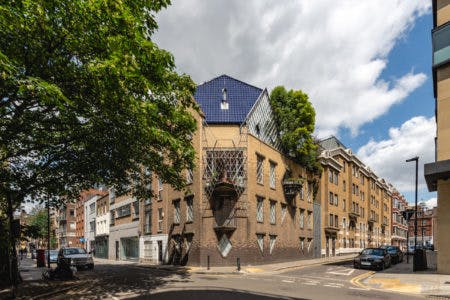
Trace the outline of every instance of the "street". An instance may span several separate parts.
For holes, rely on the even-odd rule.
[[[352,279],[367,272],[366,270],[354,270],[351,263],[319,265],[295,269],[290,269],[272,274],[261,273],[235,274],[199,274],[190,272],[186,269],[173,270],[156,268],[134,264],[116,264],[108,261],[107,263],[97,263],[94,271],[81,271],[76,274],[79,279],[73,283],[72,287],[60,294],[56,294],[45,299],[96,299],[100,298],[115,299],[173,299],[177,296],[186,299],[294,299],[423,299],[418,296],[367,289],[352,283]]]

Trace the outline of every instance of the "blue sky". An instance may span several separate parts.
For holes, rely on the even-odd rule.
[[[423,176],[423,163],[433,161],[435,128],[431,68],[431,39],[430,34],[432,25],[431,0],[386,0],[370,1],[334,0],[244,1],[237,0],[221,1],[182,0],[175,3],[157,15],[159,29],[154,37],[159,46],[170,51],[174,56],[178,71],[189,75],[199,84],[222,74],[226,74],[259,87],[271,89],[278,85],[307,92],[316,111],[316,135],[321,138],[335,135],[378,175],[394,185],[409,201],[413,201],[414,166],[405,162],[409,157],[420,156],[419,180],[420,192],[419,199],[435,201],[436,194],[427,192]]]

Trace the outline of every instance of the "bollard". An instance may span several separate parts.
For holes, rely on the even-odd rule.
[[[210,257],[208,254],[207,259],[207,270],[210,270]]]
[[[240,259],[238,256],[237,261],[237,271],[240,271],[241,269]]]

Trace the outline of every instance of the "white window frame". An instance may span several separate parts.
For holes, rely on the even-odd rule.
[[[163,219],[164,217],[163,208],[158,208],[158,232],[162,232],[163,228]]]
[[[231,242],[226,235],[227,234],[223,234],[217,246],[219,251],[223,257],[227,257],[232,248],[232,244]]]
[[[178,200],[173,201],[174,209],[174,222],[175,224],[179,224],[181,220],[181,202],[178,198]]]
[[[258,154],[257,155],[256,173],[256,179],[257,183],[262,184],[264,183],[264,170],[263,166],[264,162],[264,157]]]
[[[269,253],[272,254],[276,241],[277,237],[276,235],[269,235]]]
[[[193,200],[193,197],[188,197],[186,200],[186,207],[187,205],[186,212],[186,222],[193,222],[194,220]]]
[[[276,201],[271,200],[270,203],[270,224],[276,224]]]
[[[259,248],[262,254],[264,251],[264,234],[256,234],[257,236],[257,243]]]
[[[276,163],[272,162],[274,161],[269,161],[270,165],[269,176],[269,184],[270,188],[275,189],[276,187]]]
[[[287,208],[287,204],[283,203],[281,203],[281,222],[282,224],[286,216]]]
[[[262,223],[264,220],[264,198],[257,196],[257,208],[256,221],[260,223]]]

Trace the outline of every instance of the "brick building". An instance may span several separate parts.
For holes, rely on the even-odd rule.
[[[58,227],[58,245],[61,247],[72,247],[77,246],[79,241],[76,235],[76,215],[75,217],[76,203],[69,202],[64,205],[58,209],[57,217]]]
[[[202,110],[201,114],[194,113],[199,128],[193,137],[194,147],[197,151],[196,168],[185,173],[189,181],[187,193],[178,192],[155,178],[153,187],[157,198],[141,201],[140,252],[141,260],[159,263],[206,265],[209,258],[210,265],[235,265],[238,257],[245,264],[269,262],[314,257],[314,249],[320,249],[320,241],[315,246],[313,236],[314,211],[313,187],[314,177],[281,152],[268,98],[268,92],[227,76],[222,75],[197,87],[195,98]]]
[[[418,205],[417,218],[417,245],[427,246],[434,245],[435,237],[435,230],[436,216],[435,214],[437,210],[428,208],[423,204]],[[414,241],[415,235],[414,236],[415,217],[414,213],[410,219],[408,226],[409,230],[409,245],[414,245]],[[411,206],[407,208],[414,210],[415,206]]]
[[[351,150],[344,146],[335,136],[321,141],[321,145],[324,149],[320,156],[320,161],[323,167],[323,171],[318,196],[318,200],[322,206],[321,230],[321,256],[333,256],[338,254],[359,252],[362,248],[378,246],[391,243],[391,227],[392,187],[380,178],[353,154]]]
[[[403,251],[407,251],[407,238],[408,226],[407,222],[403,217],[402,212],[408,207],[408,203],[404,196],[397,191],[393,191],[392,214],[392,245],[399,246]]]

